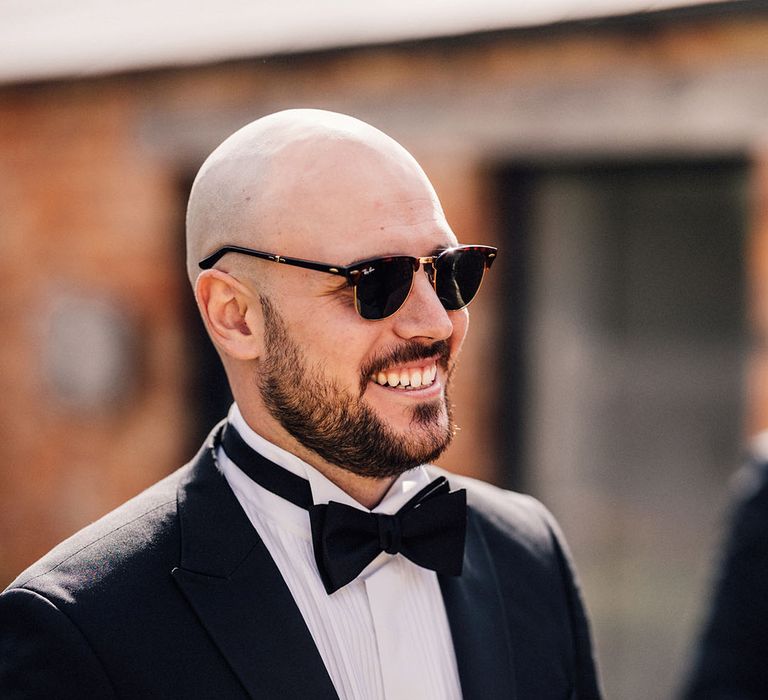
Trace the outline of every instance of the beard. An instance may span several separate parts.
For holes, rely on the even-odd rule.
[[[363,396],[373,372],[397,364],[438,357],[438,364],[447,370],[450,354],[448,343],[444,340],[428,345],[414,342],[406,343],[367,363],[361,370],[359,394],[344,390],[333,380],[325,376],[321,365],[308,370],[303,353],[289,335],[283,319],[268,299],[261,297],[265,326],[265,355],[258,378],[258,386],[262,400],[270,413],[298,442],[328,462],[360,476],[375,478],[393,477],[422,464],[435,460],[450,445],[454,432],[451,407],[447,395],[448,375],[447,371],[444,398],[418,403],[411,410],[411,428],[407,435],[398,435],[382,420],[364,400]]]

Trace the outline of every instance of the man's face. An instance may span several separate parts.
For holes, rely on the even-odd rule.
[[[354,308],[353,292],[340,277],[283,266],[269,268],[270,282],[263,301],[265,352],[257,372],[261,399],[276,421],[294,438],[329,462],[364,476],[391,476],[437,457],[451,441],[453,430],[446,390],[451,370],[467,331],[467,310],[448,312],[441,305],[424,271],[418,270],[409,298],[393,316],[377,321],[362,319]],[[348,264],[373,257],[391,255],[427,256],[457,244],[429,182],[410,164],[353,151],[338,169],[294,186],[292,201],[300,201],[303,208],[280,227],[285,233],[271,247],[272,252],[335,264]]]
[[[261,298],[265,324],[266,355],[260,381],[262,399],[271,413],[294,438],[328,462],[363,476],[382,478],[398,475],[420,464],[434,460],[444,451],[452,437],[452,423],[446,388],[442,397],[415,403],[410,409],[412,426],[405,440],[375,411],[364,397],[365,388],[360,392],[352,392],[339,385],[338,379],[325,374],[321,367],[308,368],[306,355],[289,335],[283,319],[268,299]],[[430,383],[433,362],[447,372],[450,359],[450,349],[447,342],[439,341],[431,345],[407,344],[377,359],[376,364],[383,368],[416,362],[426,368],[430,375],[423,381]],[[366,387],[372,372],[365,366],[360,373],[361,386]]]

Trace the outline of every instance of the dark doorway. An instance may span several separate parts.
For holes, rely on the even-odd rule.
[[[715,545],[720,509],[726,501],[728,476],[738,467],[742,433],[743,379],[746,344],[744,290],[747,165],[741,160],[694,161],[690,160],[508,169],[502,176],[507,198],[519,215],[506,223],[525,251],[523,310],[512,309],[508,327],[521,344],[516,352],[520,362],[503,394],[512,398],[516,423],[500,432],[518,437],[522,446],[509,472],[554,511],[569,538],[592,612],[608,697],[632,699],[673,696],[706,591],[709,555]]]

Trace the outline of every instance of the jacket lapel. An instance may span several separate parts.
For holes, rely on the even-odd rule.
[[[256,699],[264,697],[338,699],[332,683],[305,623],[277,567],[214,462],[214,444],[222,426],[217,426],[193,464],[188,478],[178,488],[178,510],[181,528],[181,564],[171,572],[177,584],[192,606],[204,626],[249,694]]]
[[[440,584],[452,634],[464,700],[515,700],[516,694],[512,650],[503,602],[490,553],[474,512],[470,507],[468,511],[467,535],[463,571],[459,577],[439,576]]]

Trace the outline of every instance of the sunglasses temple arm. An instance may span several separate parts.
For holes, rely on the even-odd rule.
[[[354,271],[350,272],[349,268],[341,265],[337,266],[303,259],[288,257],[237,246],[225,246],[199,262],[199,268],[204,269],[210,269],[227,253],[234,252],[269,261],[342,276],[350,280],[354,277]]]

